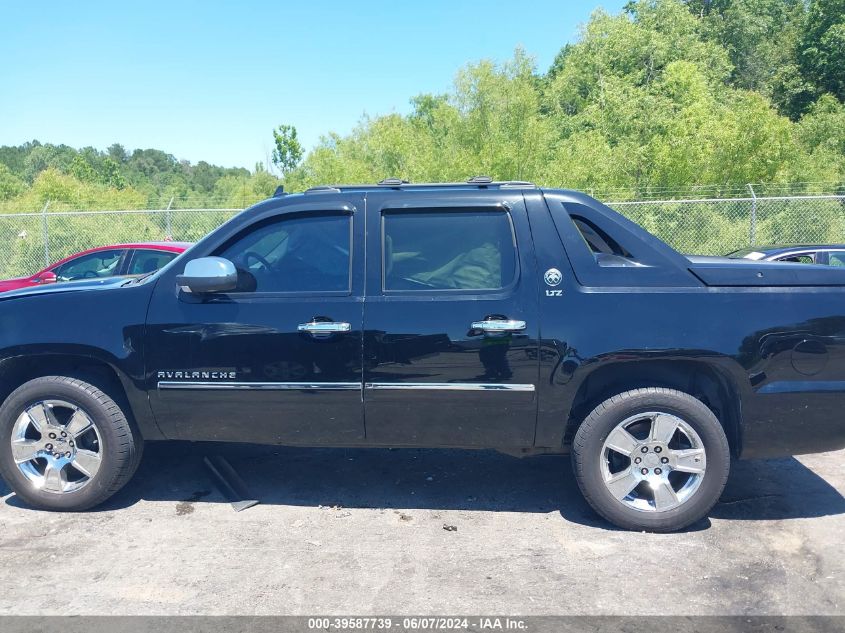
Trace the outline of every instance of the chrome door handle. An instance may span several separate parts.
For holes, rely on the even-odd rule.
[[[486,332],[503,332],[522,331],[527,328],[526,322],[522,320],[485,320],[472,322],[471,329],[476,330],[480,330]]]
[[[347,332],[351,331],[351,324],[347,322],[334,322],[312,321],[307,323],[299,324],[297,328],[299,332],[305,332],[317,334],[321,334],[343,332]]]

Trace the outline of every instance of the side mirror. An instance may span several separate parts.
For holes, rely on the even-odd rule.
[[[35,279],[36,282],[40,284],[49,284],[56,283],[58,278],[54,272],[50,271],[45,271],[38,275]]]
[[[236,269],[233,263],[226,259],[218,257],[203,257],[187,262],[183,274],[176,277],[177,284],[187,292],[201,294],[201,293],[226,292],[236,288],[238,277]]]

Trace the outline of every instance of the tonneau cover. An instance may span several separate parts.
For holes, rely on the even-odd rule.
[[[689,270],[708,286],[745,286],[749,287],[784,286],[845,286],[845,268],[790,262],[763,262],[745,259],[734,259],[718,257],[687,256],[691,263]]]

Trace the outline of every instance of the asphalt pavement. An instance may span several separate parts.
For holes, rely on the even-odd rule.
[[[707,519],[680,534],[660,535],[619,531],[596,516],[581,498],[566,456],[543,456],[520,459],[488,451],[312,449],[166,443],[149,445],[140,469],[130,484],[103,507],[87,513],[65,514],[28,510],[0,481],[0,614],[485,614],[845,615],[845,451],[777,460],[735,463],[726,492]],[[213,454],[226,456],[261,504],[236,513],[217,488],[202,459]]]

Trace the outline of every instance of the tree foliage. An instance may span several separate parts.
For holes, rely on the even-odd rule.
[[[272,161],[282,174],[287,174],[298,166],[303,156],[304,151],[298,140],[296,127],[288,125],[281,125],[273,130],[274,144],[274,148],[272,154]]]
[[[44,144],[35,141],[18,146],[0,146],[0,211],[32,211],[41,208],[41,194],[55,186],[56,198],[51,198],[51,209],[162,208],[169,204],[196,207],[243,207],[272,194],[280,181],[262,168],[252,173],[242,168],[224,168],[201,161],[196,164],[178,160],[172,155],[157,149],[137,149],[129,152],[122,145],[115,143],[102,152],[90,147],[75,149],[65,145]]]
[[[687,0],[688,8],[701,19],[704,36],[724,47],[733,63],[732,83],[738,87],[758,91],[771,98],[778,110],[795,120],[808,111],[814,101],[827,92],[833,94],[841,100],[845,99],[845,77],[842,70],[845,63],[845,0]]]
[[[663,195],[695,185],[743,186],[747,183],[845,183],[845,55],[845,0],[642,0],[631,2],[618,15],[596,10],[575,41],[564,45],[548,70],[538,69],[532,57],[520,48],[503,64],[483,59],[459,70],[448,93],[413,95],[408,112],[365,117],[346,135],[328,131],[306,155],[291,124],[272,129],[275,148],[272,159],[284,177],[280,181],[265,170],[227,169],[202,161],[194,165],[158,149],[127,149],[116,143],[105,151],[32,142],[16,147],[0,147],[0,209],[32,211],[47,192],[57,189],[56,208],[103,207],[130,204],[161,207],[170,202],[195,206],[243,206],[270,194],[282,180],[290,192],[313,185],[340,182],[375,182],[390,175],[414,181],[454,181],[478,174],[604,192],[612,189],[616,198],[659,193]]]
[[[817,92],[832,94],[845,101],[845,0],[811,0],[807,15],[804,30],[800,39],[799,62],[809,81],[813,82]]]
[[[413,96],[410,114],[363,118],[349,135],[328,134],[286,178],[294,189],[327,182],[352,181],[374,182],[389,175],[412,180],[459,180],[480,173],[501,179],[529,179],[541,184],[604,191],[631,197],[657,191],[670,192],[696,185],[743,186],[747,183],[842,182],[845,177],[843,106],[834,83],[825,84],[801,62],[811,40],[830,42],[837,23],[820,15],[842,17],[831,5],[845,0],[816,0],[808,6],[801,0],[646,0],[629,3],[619,15],[595,11],[576,42],[564,45],[548,72],[539,72],[530,56],[520,49],[503,65],[481,60],[460,70],[449,94]]]

